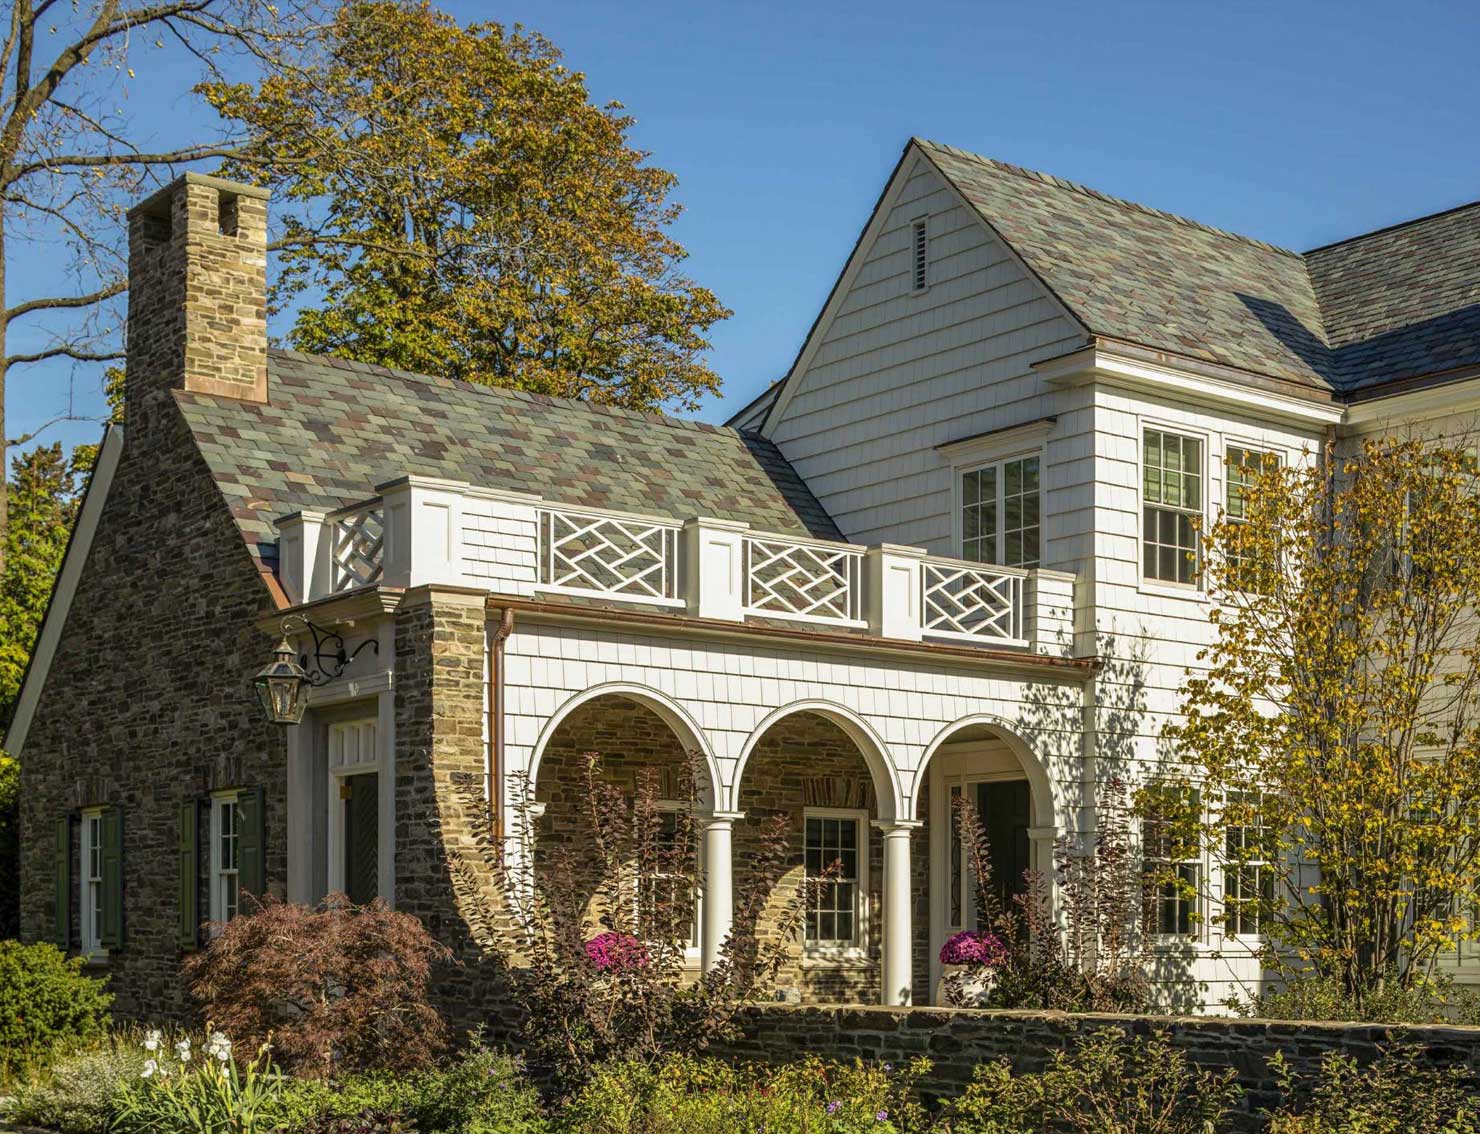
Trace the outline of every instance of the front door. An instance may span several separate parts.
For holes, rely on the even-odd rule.
[[[1029,831],[1030,823],[1030,791],[1027,779],[978,782],[975,786],[977,810],[989,842],[993,889],[1000,909],[1010,909],[1014,898],[1027,891],[1026,872],[1031,868]]]
[[[344,877],[346,894],[354,904],[367,904],[378,895],[378,773],[363,773],[344,777]]]

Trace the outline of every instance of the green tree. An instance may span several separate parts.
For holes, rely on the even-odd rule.
[[[272,73],[256,84],[207,84],[203,92],[237,132],[266,139],[250,163],[232,163],[230,173],[265,181],[274,191],[280,270],[271,292],[274,310],[299,305],[289,341],[301,349],[473,381],[638,408],[670,404],[691,408],[720,381],[703,361],[708,327],[729,314],[712,293],[681,275],[685,251],[667,232],[681,210],[668,199],[677,181],[627,142],[632,120],[618,104],[592,105],[581,74],[563,67],[559,51],[540,35],[487,22],[464,27],[423,3],[373,0],[344,5],[320,41],[322,56],[304,70]]]
[[[1204,655],[1210,669],[1186,682],[1186,723],[1167,732],[1200,774],[1212,845],[1223,860],[1225,930],[1263,936],[1272,966],[1337,982],[1357,1010],[1370,994],[1423,983],[1454,939],[1480,937],[1480,620],[1480,490],[1473,457],[1465,445],[1388,436],[1367,441],[1356,451],[1282,469],[1268,463],[1251,475],[1239,508],[1221,518],[1204,539],[1203,570],[1216,638]]]

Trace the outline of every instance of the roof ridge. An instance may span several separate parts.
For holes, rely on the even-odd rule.
[[[1076,182],[927,139],[917,137],[912,140],[924,147],[989,166],[998,170],[1092,198],[1119,207],[1132,209],[1159,219],[1179,224],[1214,235],[1239,241],[1268,251],[1298,259],[1303,259],[1302,253],[1243,234],[1220,228],[1183,216],[1113,195]]]
[[[1314,254],[1432,221],[1436,220],[1474,208],[1480,208],[1480,200],[1474,200],[1434,212],[1402,221],[1376,229],[1357,234],[1308,249],[1302,256],[1308,257]]]
[[[726,425],[718,425],[655,411],[643,411],[576,398],[544,394],[515,388],[480,384],[463,379],[432,375],[356,360],[346,359],[336,355],[305,352],[283,347],[269,347],[269,354],[311,364],[322,364],[390,378],[447,384],[465,389],[480,396],[527,401],[538,404],[558,406],[598,415],[622,418],[707,433],[728,433],[740,436],[742,431]]]

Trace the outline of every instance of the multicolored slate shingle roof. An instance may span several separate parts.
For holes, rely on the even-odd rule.
[[[175,394],[194,437],[249,544],[265,559],[275,557],[273,518],[301,509],[332,510],[374,496],[375,485],[409,474],[464,480],[474,485],[542,494],[548,501],[683,518],[702,516],[747,521],[759,530],[840,539],[836,526],[775,447],[763,439],[724,427],[414,374],[332,358],[275,350],[269,352],[269,403],[264,405],[184,392]]]
[[[1379,384],[1480,363],[1480,203],[1301,254],[1107,195],[1068,181],[920,139],[915,144],[1089,332],[1342,394]]]

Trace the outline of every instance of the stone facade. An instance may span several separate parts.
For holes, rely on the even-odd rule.
[[[1261,1109],[1276,1106],[1282,1097],[1267,1061],[1278,1050],[1298,1076],[1313,1075],[1326,1052],[1342,1052],[1364,1062],[1374,1059],[1382,1045],[1396,1042],[1420,1045],[1426,1060],[1465,1067],[1473,1085],[1480,1086],[1480,1028],[1451,1026],[1400,1026],[1271,1021],[1220,1017],[1160,1017],[1008,1011],[766,1005],[744,1011],[740,1038],[726,1047],[724,1054],[734,1058],[781,1062],[812,1055],[845,1060],[857,1058],[903,1064],[917,1057],[928,1057],[934,1066],[921,1082],[925,1093],[939,1097],[960,1093],[980,1063],[1005,1059],[1020,1071],[1040,1070],[1053,1052],[1071,1048],[1077,1039],[1108,1027],[1136,1036],[1162,1031],[1197,1064],[1211,1069],[1234,1068],[1245,1091],[1234,1119],[1238,1130],[1262,1130]]]
[[[270,593],[169,392],[190,385],[182,337],[194,322],[236,309],[209,288],[185,294],[182,258],[199,252],[186,238],[214,207],[215,191],[194,181],[179,184],[174,196],[159,199],[174,218],[173,237],[156,242],[143,214],[134,215],[131,269],[147,285],[131,290],[127,414],[122,454],[42,697],[21,761],[22,934],[25,939],[52,939],[56,825],[85,806],[104,805],[118,809],[123,824],[122,946],[94,963],[111,975],[120,1015],[180,1013],[185,1005],[179,979],[179,805],[227,787],[262,787],[267,798],[265,875],[268,891],[282,894],[285,874],[284,747],[282,731],[265,720],[248,683],[272,644],[253,624],[271,605]],[[73,822],[71,943],[79,943],[77,825]],[[241,198],[237,223],[247,235],[264,217],[261,200]],[[205,870],[200,870],[200,909],[205,917]],[[217,262],[227,254],[217,248],[200,262]],[[207,824],[201,824],[199,850],[204,860]],[[255,378],[235,385],[249,391]],[[224,363],[212,376],[225,379]]]

